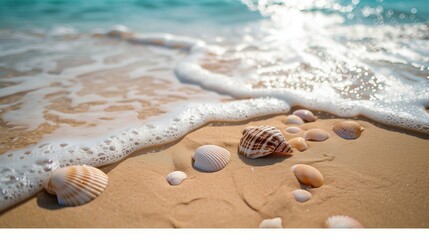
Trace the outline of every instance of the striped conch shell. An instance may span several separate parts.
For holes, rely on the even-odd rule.
[[[197,148],[192,157],[194,161],[194,167],[201,171],[208,172],[215,172],[220,170],[224,168],[229,163],[230,159],[230,152],[226,149],[219,146],[213,145],[204,145],[198,148]]]
[[[363,228],[363,225],[355,219],[351,217],[339,215],[335,216],[332,216],[327,219],[324,224],[326,228]]]
[[[71,206],[75,206],[84,204],[98,197],[104,190],[107,186],[108,182],[108,178],[106,174],[100,170],[96,168],[88,166],[71,166],[63,168],[59,168],[52,173],[45,188],[49,193],[57,195],[57,198],[60,205]]]
[[[259,228],[282,228],[282,219],[279,217],[275,217],[277,218],[269,219],[265,219],[260,223]]]
[[[354,121],[346,120],[348,121],[342,121],[337,123],[333,125],[332,130],[339,136],[345,139],[356,139],[360,137],[361,133],[364,129],[360,124]]]
[[[172,186],[178,185],[187,178],[187,174],[181,171],[174,171],[170,173],[166,176],[166,179],[170,185],[174,185]]]
[[[289,145],[280,131],[274,127],[270,126],[258,126],[246,131],[240,140],[239,145],[239,153],[246,157],[254,159],[268,155],[272,153],[292,153],[291,145]]]

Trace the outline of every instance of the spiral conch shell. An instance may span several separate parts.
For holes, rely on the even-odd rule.
[[[202,171],[207,172],[215,172],[220,170],[224,168],[229,163],[230,159],[230,152],[226,149],[219,146],[213,145],[205,145],[196,149],[195,153],[193,154],[192,158],[195,162],[194,163],[194,167]]]
[[[318,119],[317,118],[311,111],[304,109],[300,109],[293,112],[293,115],[295,115],[308,122],[313,122]]]
[[[289,145],[280,131],[274,127],[270,126],[258,126],[246,131],[240,140],[239,145],[239,153],[247,157],[252,159],[262,157],[270,154],[275,152],[278,153],[292,153],[291,145]]]
[[[351,217],[339,215],[335,216],[332,216],[327,219],[324,224],[326,228],[363,228],[362,224],[355,219]]]
[[[364,129],[360,124],[354,121],[353,121],[348,120],[346,121],[339,122],[333,125],[332,130],[339,136],[345,139],[356,139],[360,137],[361,133]]]
[[[298,164],[292,166],[291,169],[300,183],[307,185],[309,185],[316,188],[322,186],[324,182],[324,179],[322,174],[315,168],[311,166],[304,164]]]
[[[71,206],[75,206],[84,204],[98,197],[104,190],[107,186],[108,182],[108,178],[106,174],[100,170],[96,168],[88,166],[71,166],[63,168],[59,168],[52,173],[45,188],[49,193],[57,195],[57,198],[60,205]]]
[[[187,178],[187,174],[181,171],[174,171],[170,173],[166,176],[166,179],[170,185],[174,185],[172,186],[178,185],[184,180]]]

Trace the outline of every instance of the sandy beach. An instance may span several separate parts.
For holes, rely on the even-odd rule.
[[[283,130],[288,126],[284,122],[286,115],[267,117],[235,124],[211,124],[190,133],[180,140],[158,149],[144,149],[115,164],[101,168],[109,177],[108,187],[100,196],[87,204],[75,207],[61,207],[54,196],[42,191],[32,198],[1,213],[0,218],[0,227],[5,228],[140,228],[257,228],[263,219],[281,217],[283,228],[321,228],[327,217],[334,215],[346,215],[355,218],[366,228],[429,228],[429,136],[384,126],[362,119],[356,119],[365,129],[357,140],[346,140],[339,137],[331,130],[332,124],[342,120],[318,113],[318,121],[301,125],[301,129],[322,128],[329,132],[330,138],[322,142],[307,142],[310,148],[303,152],[295,150],[292,156],[270,156],[252,160],[242,156],[236,151],[245,126],[271,125],[281,129],[287,140],[299,135],[288,134]],[[230,163],[219,172],[206,173],[193,168],[191,157],[196,148],[206,144],[214,144],[228,149],[231,154]],[[293,190],[307,187],[298,183],[290,168],[293,164],[305,163],[316,168],[324,175],[325,184],[318,188],[311,188],[312,198],[304,203],[297,202],[291,194]],[[165,178],[167,174],[176,170],[184,171],[189,177],[178,186],[170,186]]]

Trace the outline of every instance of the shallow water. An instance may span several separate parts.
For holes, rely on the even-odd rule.
[[[145,1],[20,1],[0,2],[0,126],[2,134],[0,149],[0,209],[4,209],[32,195],[42,188],[53,169],[69,165],[82,164],[101,166],[118,161],[137,149],[170,142],[209,122],[218,121],[238,121],[264,115],[289,112],[290,107],[299,105],[311,109],[327,111],[343,117],[362,115],[379,122],[398,127],[429,133],[429,117],[426,109],[429,105],[429,12],[424,1],[284,1],[187,1],[183,0]]]

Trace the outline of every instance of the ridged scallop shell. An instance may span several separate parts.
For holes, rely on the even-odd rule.
[[[303,136],[306,141],[324,141],[330,137],[329,133],[323,129],[315,128],[306,131]]]
[[[104,190],[107,186],[108,182],[108,178],[106,174],[100,170],[96,168],[88,166],[71,166],[63,168],[59,168],[52,173],[45,188],[49,193],[56,194],[60,205],[75,206],[84,204],[98,197]]]
[[[286,132],[292,134],[296,134],[302,131],[302,129],[298,127],[294,126],[289,126],[291,127],[287,127],[285,130]]]
[[[294,197],[296,201],[301,202],[301,203],[304,202],[309,201],[307,200],[311,199],[312,195],[311,193],[305,190],[300,189],[296,189],[291,192]]]
[[[265,219],[260,223],[259,228],[282,228],[282,219],[279,217],[275,217],[277,218],[269,219]]]
[[[324,182],[324,179],[322,174],[315,168],[311,166],[303,164],[298,164],[291,167],[292,172],[293,172],[300,183],[307,185],[309,185],[316,188],[322,186]]]
[[[303,118],[302,120],[299,116],[295,115],[288,115],[285,121],[285,124],[295,124],[299,125],[304,124]]]
[[[178,185],[184,180],[187,178],[187,174],[181,171],[174,171],[170,173],[166,176],[166,179],[170,185],[174,185],[172,186]]]
[[[239,153],[249,158],[257,158],[265,156],[275,152],[278,153],[291,153],[292,149],[291,148],[280,131],[274,127],[270,126],[259,126],[251,129],[244,134],[240,140],[239,145]]]
[[[335,216],[332,216],[327,219],[324,224],[325,224],[325,227],[330,228],[363,228],[363,225],[355,219],[351,217],[339,215]]]
[[[318,119],[317,118],[311,111],[304,109],[300,109],[293,112],[293,115],[295,115],[299,117],[305,121],[309,122],[313,122]]]
[[[302,152],[308,149],[308,146],[304,138],[300,137],[296,137],[289,140],[288,139],[288,143],[292,146],[291,147],[296,149]]]
[[[224,168],[229,163],[230,157],[230,153],[227,149],[214,145],[205,145],[196,149],[196,150],[192,157],[194,161],[194,167],[201,171],[210,172],[215,172],[220,170]]]
[[[354,121],[353,121],[348,120],[346,121],[339,122],[333,125],[332,130],[339,136],[345,139],[356,139],[360,137],[361,133],[364,129],[360,124]]]

